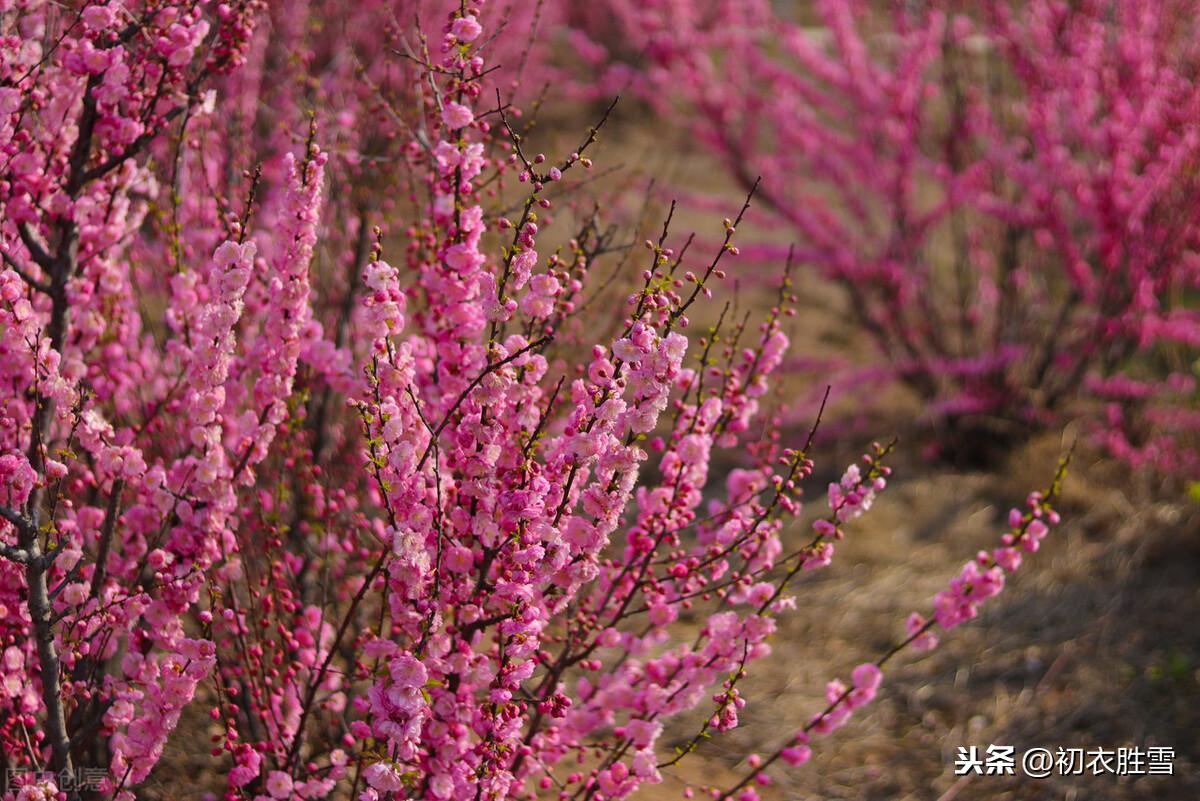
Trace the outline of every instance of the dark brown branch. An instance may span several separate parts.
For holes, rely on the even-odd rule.
[[[18,534],[22,537],[33,537],[36,533],[36,526],[34,522],[17,511],[5,506],[0,506],[0,517],[8,521],[18,530]]]
[[[90,596],[94,598],[98,596],[105,578],[107,561],[115,528],[116,521],[120,514],[120,501],[124,486],[124,481],[119,479],[114,482],[100,533],[99,546],[90,588]]]
[[[40,281],[35,278],[18,262],[6,251],[0,253],[5,263],[28,285],[44,294],[50,294],[51,290],[50,285]]]
[[[49,253],[45,244],[41,241],[36,233],[28,223],[21,223],[18,227],[18,232],[22,241],[39,267],[49,272],[53,269],[55,260]]]

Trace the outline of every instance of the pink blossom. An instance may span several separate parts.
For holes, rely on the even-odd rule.
[[[785,748],[780,752],[780,756],[789,766],[796,767],[804,764],[810,760],[812,755],[811,747],[805,745],[793,745]]]
[[[855,668],[852,674],[852,681],[855,688],[872,690],[877,689],[882,680],[882,672],[874,663],[865,663]]]
[[[467,107],[461,104],[454,102],[449,102],[445,105],[442,115],[442,121],[451,130],[463,128],[471,124],[474,120],[474,116],[471,110]]]
[[[291,778],[287,773],[280,771],[273,771],[268,774],[266,785],[266,789],[271,797],[277,799],[283,799],[288,798],[292,795],[293,783]]]
[[[377,762],[368,766],[363,772],[366,782],[374,789],[384,793],[399,792],[404,788],[404,783],[394,768],[382,762]]]
[[[482,26],[472,17],[466,16],[455,19],[451,26],[451,34],[460,41],[467,42],[473,41],[479,36],[482,31]]]

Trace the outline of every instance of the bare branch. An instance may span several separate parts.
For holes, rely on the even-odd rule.
[[[6,559],[19,564],[28,564],[30,558],[28,552],[22,549],[7,545],[0,545],[0,555]]]
[[[2,251],[0,255],[13,271],[28,285],[45,294],[50,294],[51,290],[51,286],[34,278],[8,251]]]
[[[0,516],[15,526],[23,537],[32,537],[36,532],[36,526],[34,522],[17,511],[6,506],[0,505]]]
[[[48,272],[53,272],[54,260],[45,244],[28,223],[21,223],[18,227],[18,232],[22,241],[39,267]]]

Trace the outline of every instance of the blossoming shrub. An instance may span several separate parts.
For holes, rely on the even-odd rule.
[[[133,798],[179,737],[198,734],[188,706],[208,712],[211,764],[226,799],[623,798],[654,782],[704,736],[736,727],[746,702],[737,687],[752,663],[770,654],[770,637],[807,573],[831,564],[837,543],[887,486],[889,446],[876,445],[829,487],[813,523],[793,526],[812,467],[808,443],[784,444],[767,391],[789,345],[780,325],[794,303],[786,282],[758,328],[719,324],[689,340],[690,317],[720,287],[749,198],[707,260],[686,254],[668,225],[645,248],[639,289],[627,297],[616,336],[598,341],[580,315],[608,240],[589,214],[550,252],[541,243],[560,187],[569,197],[602,121],[570,153],[551,159],[530,149],[484,61],[489,34],[475,2],[454,5],[397,57],[417,76],[400,107],[381,91],[373,102],[404,136],[387,184],[373,187],[358,144],[338,160],[318,146],[319,126],[293,138],[279,162],[254,169],[254,148],[230,122],[242,67],[271,79],[254,26],[265,11],[259,2],[72,4],[28,0],[5,7],[0,82],[0,238],[5,266],[0,275],[0,655],[0,737],[9,799]],[[894,648],[828,686],[828,704],[733,788],[711,788],[716,796],[752,799],[774,762],[804,763],[812,736],[830,733],[876,694],[883,665],[904,647],[933,648],[937,632],[969,620],[1055,524],[1052,490],[1030,495],[995,549],[970,560]],[[665,722],[696,707],[707,715],[690,746],[674,758],[657,747]],[[330,207],[358,212],[357,228],[331,232],[322,256],[322,214]],[[714,449],[741,451],[739,468],[710,477]],[[396,207],[416,210],[390,238],[368,223],[393,226]],[[361,198],[371,190],[406,193],[406,205]]]
[[[1083,415],[1097,442],[1135,466],[1195,470],[1198,461],[1195,356],[1200,337],[1197,189],[1200,92],[1195,0],[1146,3],[1131,0],[888,3],[871,10],[860,0],[818,0],[805,27],[761,1],[615,3],[611,13],[579,12],[578,24],[609,61],[607,80],[628,82],[659,108],[670,108],[690,122],[697,137],[747,186],[763,175],[758,198],[797,238],[797,256],[845,289],[849,308],[896,378],[928,402],[927,417],[957,449],[974,449]]]

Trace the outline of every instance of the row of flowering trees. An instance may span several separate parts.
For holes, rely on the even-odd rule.
[[[345,54],[327,46],[340,20],[320,3],[13,1],[0,6],[0,333],[0,758],[7,799],[135,798],[179,736],[211,738],[211,764],[225,798],[621,799],[657,781],[703,737],[732,729],[749,710],[739,688],[808,574],[831,564],[837,543],[887,486],[889,445],[876,445],[823,492],[801,526],[802,493],[812,474],[811,439],[786,443],[767,382],[785,360],[794,298],[783,275],[776,303],[754,324],[726,320],[696,334],[692,324],[740,255],[733,239],[758,193],[724,223],[719,246],[701,258],[666,222],[638,256],[622,255],[581,189],[603,118],[569,152],[547,157],[533,148],[511,96],[541,23],[473,2],[396,10],[367,2],[348,12],[358,43]],[[996,547],[971,559],[925,612],[912,614],[896,646],[828,685],[828,702],[733,787],[706,788],[716,797],[752,801],[774,765],[806,762],[811,738],[831,732],[877,693],[884,665],[905,648],[931,649],[942,631],[972,618],[1054,525],[1061,468],[1050,488],[1012,511]],[[607,337],[588,314],[599,262],[638,258],[638,273]],[[705,722],[680,755],[662,753],[663,725],[698,708]],[[741,453],[737,469],[710,476],[715,450]],[[490,47],[516,60],[501,72],[488,65]]]
[[[788,226],[796,240],[798,259],[844,288],[850,312],[877,349],[882,363],[859,373],[861,380],[898,379],[927,403],[925,416],[940,432],[942,446],[979,453],[986,442],[1007,442],[1081,416],[1095,442],[1135,467],[1194,474],[1200,463],[1196,353],[1200,346],[1198,177],[1200,173],[1199,4],[1192,0],[1108,0],[1011,2],[990,0],[867,3],[863,0],[816,0],[799,20],[796,9],[760,0],[653,1],[579,6],[572,18],[579,51],[601,75],[601,87],[630,86],[658,109],[688,120],[696,137],[748,188],[760,174],[763,218]],[[758,251],[769,261],[783,254],[765,243]]]

